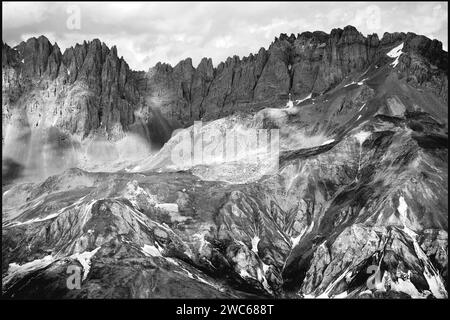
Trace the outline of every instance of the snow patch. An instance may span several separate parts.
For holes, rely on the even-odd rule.
[[[302,232],[301,234],[300,234],[296,237],[291,237],[292,248],[296,247],[298,244],[303,234]]]
[[[262,262],[262,268],[265,275],[269,270],[270,268],[270,266]]]
[[[362,80],[357,83],[359,85],[363,85],[363,83],[369,78],[366,78]]]
[[[327,140],[320,145],[326,145],[334,142],[336,140],[334,139],[331,139]]]
[[[356,134],[355,133],[355,137],[358,141],[361,146],[365,140],[371,135],[371,132],[363,131],[360,132]]]
[[[357,83],[355,81],[354,82],[353,80],[352,82],[344,86],[344,88]]]
[[[69,257],[75,259],[77,259],[82,266],[83,268],[83,281],[86,279],[88,274],[90,270],[91,259],[97,252],[100,248],[101,247],[97,247],[97,248],[91,251],[86,251],[82,253],[76,253]]]
[[[7,283],[17,275],[19,274],[23,274],[28,273],[32,271],[46,267],[54,261],[55,261],[55,258],[51,255],[50,255],[45,256],[45,257],[28,262],[21,265],[14,263],[9,264],[7,274],[2,280],[3,284]]]
[[[155,257],[162,257],[162,255],[160,251],[156,246],[144,244],[143,248],[142,246],[142,251],[143,251],[145,255]]]
[[[392,58],[395,58],[394,62],[393,62],[390,64],[394,67],[396,67],[399,61],[399,58],[403,52],[402,51],[404,44],[405,43],[401,43],[401,44],[394,48],[390,51],[386,55]]]
[[[349,86],[352,85],[356,84],[359,85],[359,86],[364,84],[364,80],[365,81],[368,79],[366,78],[358,82],[353,81],[350,83],[344,86],[344,88]]]
[[[260,240],[261,239],[257,236],[254,236],[252,239],[252,251],[256,253],[257,255],[258,253],[258,244]]]
[[[305,101],[311,98],[312,97],[312,93],[311,92],[308,96],[302,99],[295,100],[297,101],[296,102],[297,105],[304,101]]]
[[[247,278],[253,278],[246,270],[242,269],[241,268],[239,275],[242,276],[240,277],[244,279]]]
[[[68,206],[64,207],[60,209],[56,212],[48,215],[44,217],[38,217],[28,220],[22,222],[18,221],[11,223],[11,226],[27,225],[32,223],[41,222],[55,218],[68,209],[76,207],[82,203],[82,201],[88,196],[84,196],[74,203]],[[33,206],[37,207],[44,202],[42,200],[40,201]]]
[[[159,203],[154,205],[156,206],[154,207],[161,209],[171,212],[175,212],[177,213],[179,212],[178,205],[175,203]]]
[[[14,226],[25,225],[33,223],[40,222],[52,219],[58,216],[61,212],[62,211],[58,211],[58,212],[51,214],[43,218],[36,218],[32,219],[22,222],[16,222],[12,225]]]

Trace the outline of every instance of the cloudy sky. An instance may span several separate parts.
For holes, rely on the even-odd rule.
[[[117,2],[55,3],[35,2],[31,3],[21,2],[14,3],[2,2],[2,35],[3,41],[12,46],[33,36],[44,35],[63,49],[86,40],[98,38],[109,46],[117,45],[119,55],[123,55],[132,68],[138,70],[146,70],[158,62],[167,62],[173,65],[187,57],[191,57],[195,67],[203,56],[212,57],[214,65],[232,55],[246,56],[250,53],[256,53],[260,47],[267,47],[279,33],[296,34],[305,31],[321,30],[329,33],[332,28],[353,25],[364,34],[377,33],[381,37],[384,32],[409,31],[442,41],[444,49],[448,51],[448,4],[444,2],[403,3],[383,2],[318,3],[280,2],[222,2],[199,3],[178,2],[165,3]]]

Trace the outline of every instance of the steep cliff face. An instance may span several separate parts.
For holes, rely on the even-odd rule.
[[[128,66],[122,58],[118,59],[116,47],[109,49],[97,39],[68,49],[62,54],[57,44],[53,45],[44,36],[33,38],[21,43],[13,49],[3,44],[4,56],[9,56],[3,63],[3,72],[4,82],[3,89],[7,88],[7,99],[4,103],[12,114],[14,109],[23,109],[28,113],[42,113],[48,113],[46,118],[52,118],[52,122],[68,133],[80,134],[85,137],[92,131],[103,126],[108,132],[120,129],[126,130],[128,125],[134,122],[133,112],[139,102],[139,97]],[[31,125],[39,124],[39,119]]]

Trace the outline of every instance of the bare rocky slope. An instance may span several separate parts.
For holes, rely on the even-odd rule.
[[[30,39],[14,48],[2,44],[2,138],[3,154],[2,295],[14,298],[72,298],[263,297],[300,298],[321,297],[448,298],[448,92],[447,55],[439,41],[409,33],[364,36],[350,26],[327,33],[311,32],[276,38],[269,48],[245,58],[233,57],[213,68],[212,60],[204,58],[196,69],[188,58],[174,67],[160,63],[146,72],[131,71],[114,46],[110,49],[96,39],[68,49],[62,53],[44,37]],[[254,129],[278,129],[280,152],[275,173],[265,160],[238,158],[225,162],[216,157],[204,157],[202,162],[173,163],[173,154],[182,136],[191,136],[195,141],[226,129],[241,132]],[[67,267],[75,265],[82,269],[81,288],[72,290],[67,287]],[[192,124],[199,119],[205,122],[198,132]]]

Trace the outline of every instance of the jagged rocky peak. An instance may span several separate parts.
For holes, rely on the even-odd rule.
[[[186,79],[184,80],[189,80],[187,76],[187,75],[192,76],[193,72],[194,74],[195,69],[192,64],[192,59],[189,57],[185,59],[180,61],[173,69],[174,72],[182,74],[182,76]]]
[[[385,32],[381,40],[381,45],[388,45],[397,42],[403,41],[406,35],[402,32],[395,32],[393,33]]]
[[[127,128],[135,119],[133,113],[135,108],[139,108],[141,99],[138,92],[138,86],[134,77],[123,57],[119,58],[116,45],[110,48],[98,39],[83,42],[67,49],[62,53],[57,43],[52,45],[46,37],[42,36],[25,41],[12,49],[4,45],[2,55],[6,57],[2,64],[8,63],[9,70],[4,64],[3,72],[6,77],[8,92],[9,101],[13,104],[7,110],[18,109],[14,105],[21,95],[28,99],[26,105],[36,105],[45,104],[52,110],[51,115],[56,118],[51,121],[44,121],[40,125],[38,120],[32,126],[42,128],[52,124],[71,134],[75,133],[85,137],[102,127],[112,137],[120,137]],[[39,89],[44,100],[40,100],[39,96],[28,95],[29,90]]]
[[[41,36],[38,38],[34,37],[22,42],[14,48],[19,52],[19,58],[24,65],[23,68],[26,74],[30,76],[39,76],[43,75],[47,69],[47,65],[50,54],[53,52],[53,47],[49,40],[45,36]]]
[[[375,47],[379,46],[380,42],[378,35],[379,34],[374,33],[373,34],[369,34],[367,37],[368,43],[370,46]]]
[[[355,27],[351,26],[346,26],[343,30],[339,29],[337,29],[338,39],[339,39],[336,44],[339,45],[351,44],[358,43],[364,44],[366,43],[366,39]],[[337,30],[335,29],[331,31],[331,39],[335,39],[334,32]]]
[[[448,72],[448,53],[442,49],[442,42],[435,39],[432,40],[422,35],[417,35],[413,33],[407,33],[405,40],[404,50],[407,51],[415,52],[424,57],[431,63],[435,65],[446,73]]]
[[[15,66],[21,65],[22,70],[28,77],[40,77],[48,75],[53,79],[59,75],[59,69],[61,64],[65,64],[63,70],[67,73],[71,83],[78,79],[85,80],[90,84],[97,88],[104,66],[105,62],[108,62],[107,68],[115,65],[116,63],[118,71],[129,72],[129,68],[123,58],[118,58],[116,45],[109,49],[107,45],[98,39],[82,43],[66,49],[63,55],[57,43],[53,44],[44,36],[34,37],[22,42],[12,49],[6,44],[2,45],[3,65],[8,64]]]
[[[296,37],[292,32],[291,35],[288,36],[286,33],[281,33],[279,37],[277,38],[276,36],[275,41],[287,41],[291,43],[295,41]]]
[[[196,69],[199,72],[203,74],[208,77],[212,78],[214,73],[214,68],[212,59],[204,57],[205,58],[202,58],[199,64]]]
[[[307,31],[297,35],[297,37],[295,41],[295,44],[296,48],[301,47],[305,48],[312,47],[316,45],[323,47],[326,45],[329,39],[329,35],[324,32],[320,31],[316,31],[312,32]]]
[[[5,67],[10,66],[14,67],[19,63],[20,63],[19,57],[19,53],[17,50],[12,48],[8,45],[6,43],[2,42],[2,67]]]

